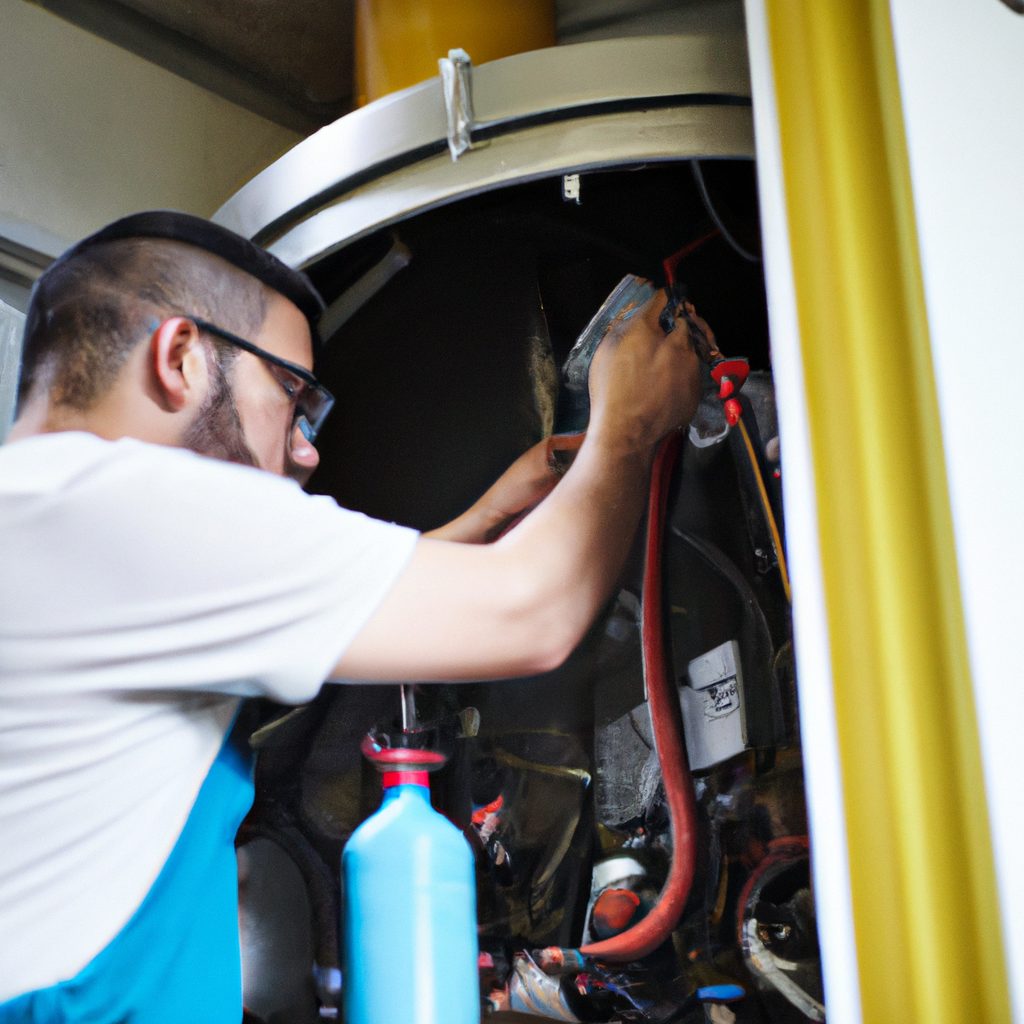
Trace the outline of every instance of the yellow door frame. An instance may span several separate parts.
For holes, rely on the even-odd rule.
[[[815,485],[849,855],[849,867],[863,1018],[869,1024],[1007,1024],[1011,1019],[977,729],[968,661],[889,8],[885,0],[764,0],[772,64]]]

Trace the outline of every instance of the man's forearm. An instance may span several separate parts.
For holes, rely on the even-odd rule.
[[[539,586],[532,605],[538,615],[557,627],[558,637],[553,637],[552,661],[559,664],[582,638],[619,576],[647,502],[653,449],[630,450],[616,439],[605,439],[595,433],[583,447],[563,481],[526,519],[496,545],[509,558],[510,570],[527,573]]]
[[[578,643],[619,575],[646,502],[652,451],[632,449],[594,431],[560,485],[508,535],[493,545],[477,546],[422,539],[411,562],[382,605],[340,661],[336,674],[369,679],[480,679],[531,674],[557,667]]]
[[[517,459],[471,508],[444,526],[423,535],[427,538],[477,544],[488,543],[495,540],[521,517],[534,507],[555,487],[571,459],[582,443],[583,434],[551,436],[530,448]]]
[[[466,511],[448,523],[434,530],[422,533],[423,538],[469,544],[485,544],[496,540],[522,512],[508,512],[498,503],[491,499],[491,490]]]

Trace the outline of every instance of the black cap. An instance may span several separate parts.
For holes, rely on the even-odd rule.
[[[315,325],[326,304],[306,274],[291,268],[260,246],[226,228],[200,217],[177,211],[158,210],[138,213],[121,218],[82,240],[64,253],[58,262],[100,243],[131,238],[162,238],[186,243],[211,253],[254,277],[295,304],[308,319],[315,347],[320,341]]]

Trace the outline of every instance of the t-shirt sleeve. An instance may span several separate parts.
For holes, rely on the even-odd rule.
[[[135,691],[195,689],[242,695],[264,695],[290,704],[311,699],[361,628],[366,624],[410,559],[418,532],[340,508],[332,498],[305,494],[294,482],[257,470],[134,442],[119,442],[111,448],[130,448],[94,466],[71,483],[48,513],[62,522],[43,535],[62,538],[59,549],[39,553],[46,580],[32,585],[61,587],[47,631],[49,667],[74,666],[77,685],[92,689]]]

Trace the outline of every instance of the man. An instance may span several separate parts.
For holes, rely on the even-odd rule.
[[[318,462],[312,441],[332,401],[312,376],[312,328],[323,303],[307,279],[227,230],[183,214],[149,213],[123,219],[75,246],[38,280],[27,317],[18,416],[0,463],[0,1022],[238,1022],[241,1012],[233,835],[252,798],[248,764],[226,740],[241,696],[263,695],[288,703],[308,701],[329,677],[383,681],[480,679],[537,673],[557,666],[579,641],[616,579],[642,512],[655,443],[691,417],[699,396],[699,368],[684,325],[664,338],[655,300],[602,344],[591,372],[592,412],[588,435],[571,469],[556,489],[541,446],[525,454],[471,511],[431,536],[357,515],[297,487]],[[482,544],[494,526],[551,493],[497,544]]]

